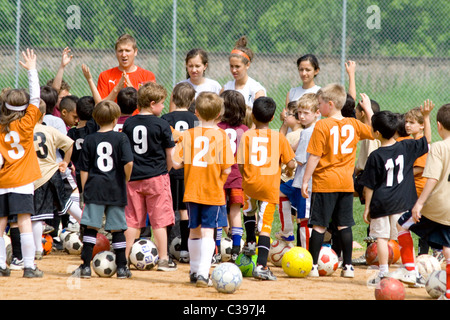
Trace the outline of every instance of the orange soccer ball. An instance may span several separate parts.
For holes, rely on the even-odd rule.
[[[393,259],[392,264],[394,264],[400,259],[401,255],[400,251],[400,247],[399,243],[395,240],[390,240],[388,243],[388,245],[392,248],[393,252]]]
[[[110,242],[107,237],[104,234],[98,233],[97,232],[96,243],[93,249],[93,253],[92,258],[94,258],[97,253],[104,251],[110,251]]]
[[[42,239],[43,253],[45,255],[47,255],[51,253],[53,244],[53,237],[48,234],[44,234],[46,235],[42,235]]]
[[[369,245],[366,250],[365,255],[366,259],[366,263],[369,265],[374,265],[378,266],[379,264],[379,260],[377,250],[377,243],[375,242]],[[388,262],[389,265],[393,263],[394,256],[394,252],[391,246],[388,246],[389,251],[389,255]]]

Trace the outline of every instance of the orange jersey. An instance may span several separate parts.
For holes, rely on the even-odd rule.
[[[179,163],[184,162],[184,175],[185,191],[183,201],[209,205],[225,205],[225,198],[223,190],[227,175],[222,174],[222,171],[232,166],[235,162],[229,139],[224,130],[212,128],[195,127],[185,131],[180,134],[175,150],[173,160]]]
[[[271,203],[278,203],[279,199],[279,195],[281,172],[281,164],[286,164],[295,158],[295,154],[285,136],[276,131],[269,129],[252,129],[247,131],[242,135],[237,154],[237,160],[238,164],[243,165],[243,176],[242,186],[245,194],[254,199]]]
[[[344,118],[340,120],[333,118],[320,119],[316,124],[307,148],[307,152],[320,158],[312,177],[312,192],[354,192],[353,179],[352,175],[354,171],[357,146],[358,140],[373,139],[371,132],[371,127],[353,118]]]
[[[414,178],[417,195],[419,197],[422,192],[425,185],[427,179],[422,176],[423,171],[414,175]],[[425,168],[426,161],[428,153],[427,153],[417,158],[414,163],[414,167],[419,167],[423,169]],[[410,136],[406,136],[408,137],[400,137],[395,140],[399,141],[407,139],[414,139]],[[421,138],[423,136],[421,136],[417,138]]]
[[[32,183],[41,177],[41,173],[34,145],[34,138],[33,134],[35,125],[41,116],[41,113],[35,105],[30,104],[27,109],[25,115],[21,118],[10,123],[10,130],[7,134],[0,132],[0,188],[14,188],[26,185]]]

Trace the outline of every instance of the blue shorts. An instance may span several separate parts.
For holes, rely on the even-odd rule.
[[[410,210],[401,216],[398,221],[398,224],[404,228],[413,232],[422,239],[426,241],[432,248],[437,249],[442,249],[442,247],[450,247],[450,226],[441,224],[433,221],[429,219],[422,215],[419,222],[415,223],[412,219],[412,214]]]
[[[190,202],[187,202],[186,205],[188,211],[189,219],[189,228],[194,229],[200,226],[203,228],[210,228],[225,227],[228,225],[227,221],[227,217],[226,206],[207,205]]]
[[[309,202],[307,206],[307,199],[304,198],[301,193],[301,189],[292,186],[293,180],[288,181],[280,184],[280,190],[283,194],[287,196],[291,204],[291,206],[297,210],[297,218],[301,219],[304,218],[309,218]]]

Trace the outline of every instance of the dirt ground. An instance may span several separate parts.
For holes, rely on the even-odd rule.
[[[373,274],[374,270],[366,266],[355,266],[355,278],[349,279],[340,277],[340,269],[329,277],[311,278],[290,278],[283,272],[282,268],[269,265],[278,279],[277,281],[262,281],[251,278],[244,278],[240,289],[233,294],[218,293],[213,287],[205,288],[198,288],[188,282],[189,264],[178,263],[178,270],[171,272],[162,272],[154,270],[145,271],[131,270],[133,275],[131,279],[101,278],[94,273],[91,279],[80,279],[71,277],[71,273],[81,262],[80,257],[62,252],[53,252],[37,262],[38,267],[44,271],[44,277],[37,279],[22,279],[22,271],[11,271],[11,277],[0,278],[0,300],[155,300],[259,300],[374,300],[374,288],[367,286],[366,282]],[[424,288],[406,288],[406,300],[432,300]],[[364,251],[354,250],[354,257],[359,257]],[[391,271],[400,265],[391,265]]]

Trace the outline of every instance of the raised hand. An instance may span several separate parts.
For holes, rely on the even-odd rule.
[[[21,66],[28,70],[36,69],[36,62],[37,58],[36,55],[32,49],[27,48],[26,52],[23,51],[22,54],[24,62],[20,61],[19,62]]]

